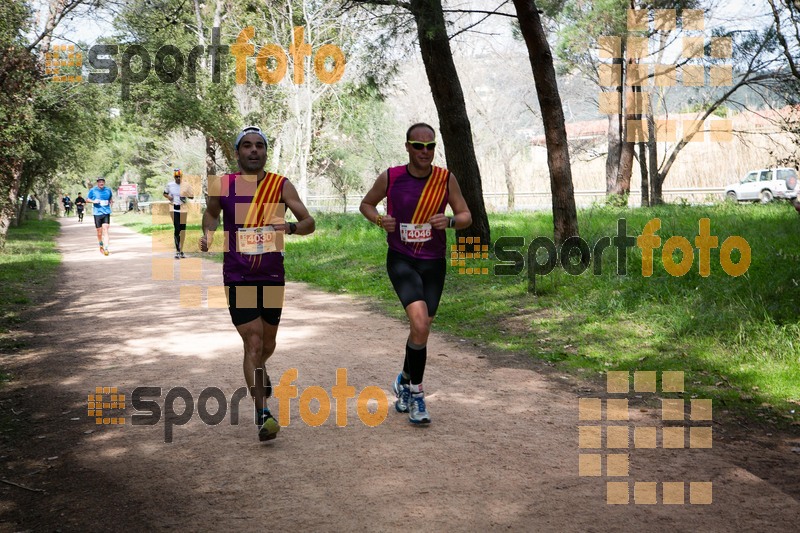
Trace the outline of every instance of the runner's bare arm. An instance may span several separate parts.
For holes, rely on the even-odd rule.
[[[451,172],[449,179],[449,198],[448,202],[453,211],[455,222],[454,228],[458,230],[468,228],[472,223],[471,214],[455,177]],[[434,228],[439,229],[446,229],[449,225],[449,218],[442,214],[435,214],[429,221]]]
[[[203,233],[199,240],[199,244],[200,250],[205,252],[209,250],[213,241],[213,235],[218,225],[221,208],[220,196],[216,195],[209,195],[207,207],[203,215],[202,223]]]
[[[297,219],[296,230],[293,234],[302,235],[307,235],[315,232],[315,220],[310,214],[300,198],[298,192],[291,182],[287,180],[283,187],[282,194],[282,200]],[[289,229],[288,224],[274,226],[276,230],[288,233]]]
[[[371,189],[362,200],[360,207],[360,212],[372,223],[378,223],[379,211],[378,213],[377,206],[386,196],[388,181],[387,173],[385,171],[379,175]],[[388,214],[381,217],[380,222],[380,226],[388,232],[394,231],[396,226],[396,220]]]

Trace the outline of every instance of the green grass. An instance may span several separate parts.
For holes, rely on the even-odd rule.
[[[627,250],[627,275],[617,275],[616,248],[608,248],[601,256],[602,275],[594,275],[591,267],[581,275],[569,275],[559,266],[551,274],[536,277],[536,294],[529,292],[527,269],[517,276],[459,275],[457,267],[449,267],[446,287],[434,328],[474,341],[493,349],[511,351],[553,363],[565,371],[650,370],[683,370],[686,374],[687,397],[715,398],[715,406],[780,424],[799,419],[792,411],[800,399],[800,302],[797,236],[800,232],[800,218],[787,203],[765,205],[665,206],[638,210],[598,207],[579,211],[580,232],[591,248],[603,236],[616,237],[618,219],[627,219],[627,235],[637,237],[648,220],[659,217],[661,246],[653,252],[653,275],[642,276],[642,250],[635,246]],[[346,292],[370,298],[392,316],[404,316],[385,272],[385,241],[381,231],[357,215],[316,214],[317,230],[312,236],[287,241],[286,269],[290,279],[305,281],[334,292]],[[693,245],[702,218],[710,218],[710,234],[719,238],[717,248],[710,251],[710,276],[700,276],[697,248],[690,271],[679,278],[667,273],[660,254],[669,236],[683,236]],[[546,212],[490,215],[493,243],[501,236],[524,236],[525,246],[536,236],[552,237],[552,216]],[[745,275],[733,278],[721,268],[719,247],[730,236],[742,236],[751,247],[751,263]],[[495,258],[467,261],[467,267],[493,267]],[[676,251],[672,259],[679,264],[682,254]],[[740,260],[739,252],[733,251],[732,261]]]
[[[156,231],[173,231],[173,223],[159,224],[153,224],[151,215],[126,212],[125,214],[113,214],[113,223],[123,225],[143,234],[149,235]],[[199,229],[199,225],[189,225],[187,229]]]
[[[55,238],[59,230],[59,224],[53,220],[31,220],[16,228],[10,228],[5,248],[0,254],[0,352],[8,353],[23,346],[9,334],[10,329],[21,325],[23,313],[39,303],[45,301],[55,282],[60,256],[55,247]],[[0,385],[11,378],[0,369]]]

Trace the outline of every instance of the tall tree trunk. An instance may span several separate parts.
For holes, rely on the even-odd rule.
[[[213,176],[217,174],[216,151],[216,144],[214,140],[211,136],[207,135],[205,137],[205,158],[206,176]]]
[[[308,164],[310,159],[313,115],[313,103],[310,92],[305,86],[311,82],[307,79],[303,85],[291,84],[287,89],[292,92],[290,112],[290,119],[293,126],[291,152],[291,159],[286,167],[287,174],[292,176],[292,180],[302,201],[307,203],[308,187]]]
[[[514,0],[521,32],[525,40],[528,51],[544,125],[550,175],[555,242],[559,244],[568,238],[579,234],[568,146],[562,106],[557,84],[551,51],[538,12],[537,6],[533,0]]]
[[[4,248],[9,227],[20,225],[21,219],[17,211],[19,195],[24,165],[24,159],[16,157],[4,160],[2,165],[3,169],[10,177],[9,190],[3,193],[4,197],[0,203],[0,251]],[[52,38],[52,33],[62,16],[65,7],[65,0],[50,0],[48,15],[43,33],[24,49],[28,52],[32,51],[34,47],[40,44],[39,52],[42,58],[49,51]],[[28,99],[32,98],[33,85],[29,84],[23,88],[18,88],[12,92],[12,99],[9,103],[15,101],[21,105],[24,100],[24,93],[27,93]],[[15,57],[14,46],[2,51],[10,57]],[[22,68],[28,61],[20,61],[16,68]],[[24,214],[25,204],[19,212]],[[9,123],[15,123],[13,115]],[[9,116],[4,116],[4,120],[8,121]],[[3,91],[8,90],[4,86]]]
[[[507,210],[512,213],[515,209],[515,185],[514,183],[510,165],[512,157],[508,156],[503,158],[503,165],[505,178],[505,182],[507,187]]]
[[[617,178],[619,173],[623,134],[623,124],[624,116],[622,113],[624,93],[624,85],[619,85],[614,87],[616,108],[619,112],[608,114],[608,127],[607,131],[608,147],[606,162],[606,194],[610,197],[616,191]],[[613,58],[612,65],[619,65],[619,69],[624,69],[625,63],[621,58]]]
[[[216,151],[217,143],[214,138],[206,134],[205,139],[205,173],[201,177],[200,188],[201,186],[201,193],[207,204],[209,199],[208,196],[208,188],[209,178],[218,175],[219,169],[216,159]]]
[[[194,0],[193,4],[196,24],[196,32],[198,39],[198,44],[203,47],[203,50],[206,50],[206,43],[204,35],[204,27],[201,14],[200,0]],[[206,54],[200,54],[200,63],[201,67],[205,72],[206,68]]]
[[[36,191],[36,196],[38,200],[38,220],[44,220],[45,209],[49,209],[51,204],[50,199],[46,190],[40,189]]]
[[[282,149],[283,145],[282,136],[280,133],[276,137],[272,149],[272,163],[271,167],[275,173],[276,172],[280,173],[279,167]]]
[[[620,166],[622,130],[622,114],[611,114],[608,119],[609,123],[607,132],[608,142],[608,150],[606,162],[606,192],[609,196],[613,194],[616,189],[616,184]]]
[[[622,133],[620,141],[620,153],[619,166],[614,193],[620,197],[619,200],[627,205],[627,198],[630,193],[632,170],[635,148],[635,143],[629,140],[629,129],[628,125],[630,120],[636,120],[638,116],[629,106],[630,103],[627,95],[631,93],[635,96],[639,92],[635,86],[627,90],[623,84],[623,96],[622,100],[623,110],[623,114]],[[628,67],[634,64],[635,60],[631,58],[627,62]],[[629,75],[629,68],[626,68],[625,75],[626,79]]]
[[[20,188],[22,163],[20,160],[16,160],[8,168],[12,175],[12,182],[9,189],[7,199],[8,203],[6,207],[0,215],[0,251],[4,249],[10,225],[19,226],[19,216],[11,217],[12,213],[16,214],[17,205],[19,197],[18,192]],[[23,198],[22,209],[25,209],[25,198]]]
[[[648,169],[649,175],[649,179],[651,186],[649,206],[659,205],[663,203],[660,184],[658,188],[658,195],[656,195],[656,184],[658,180],[657,142],[656,135],[655,122],[651,97],[647,113],[647,117],[648,139],[647,143],[649,162]]]
[[[483,243],[490,244],[490,229],[484,202],[480,172],[474,149],[471,127],[466,108],[463,92],[453,59],[446,28],[441,0],[410,0],[409,5],[416,23],[421,53],[427,76],[438,115],[448,169],[455,174],[467,204],[471,212],[473,222],[470,227],[457,232],[458,236],[470,237],[479,237]]]
[[[311,162],[311,156],[313,132],[313,100],[310,87],[310,81],[306,81],[305,87],[302,91],[305,100],[304,111],[301,133],[298,193],[301,199],[305,204],[308,201],[309,177],[308,169]]]
[[[623,137],[621,145],[619,169],[614,192],[617,196],[626,197],[630,194],[630,190],[635,144],[626,140],[628,133],[627,123],[623,127]]]
[[[203,196],[208,200],[208,177],[217,175],[220,169],[217,163],[216,150],[219,145],[214,135],[201,127],[199,132],[204,134],[206,147],[205,156],[205,175],[201,175],[201,187]],[[200,0],[193,0],[196,27],[197,43],[205,52],[209,50],[205,36],[205,27],[203,23],[201,4]],[[211,28],[212,32],[212,44],[216,43],[219,35],[224,7],[222,0],[215,0],[213,20]],[[202,71],[210,73],[210,79],[216,81],[213,62],[209,64],[206,53],[201,53],[199,57]],[[203,93],[202,84],[195,84],[195,96],[198,100],[203,101]],[[223,143],[223,152],[225,152],[225,147]]]
[[[8,230],[11,225],[12,219],[10,216],[2,216],[0,219],[0,252],[4,249],[7,238]]]
[[[664,204],[662,189],[662,187],[664,176],[660,172],[656,172],[656,179],[652,183],[652,193],[651,191],[652,200],[651,205],[655,206]]]
[[[645,142],[639,142],[639,158],[641,181],[641,207],[649,207],[649,185],[648,172],[647,155],[648,157],[647,147]]]
[[[27,193],[23,189],[19,189],[19,194],[16,195],[17,199],[21,199],[23,200],[20,202],[18,201],[18,205],[14,205],[14,215],[9,221],[9,226],[13,227],[17,227],[20,225],[23,216],[27,207]],[[0,220],[0,224],[4,224],[1,218]],[[11,194],[9,194],[9,198],[11,198]]]
[[[41,44],[39,52],[42,56],[46,53],[50,51],[50,45],[52,38],[52,34],[65,7],[65,0],[50,0],[49,5],[49,10],[42,38],[40,42]]]
[[[18,161],[19,167],[19,174],[16,178],[17,190],[17,198],[22,198],[22,203],[18,206],[17,215],[12,223],[12,227],[18,227],[24,220],[25,215],[27,208],[27,198],[31,191],[32,183],[32,179],[30,175],[23,172],[24,164],[20,161]]]

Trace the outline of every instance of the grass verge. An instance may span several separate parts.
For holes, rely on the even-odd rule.
[[[491,215],[492,241],[502,237],[521,237],[525,245],[503,246],[506,250],[518,252],[518,275],[493,275],[498,260],[492,252],[488,259],[466,259],[466,268],[488,268],[489,275],[461,275],[457,266],[449,266],[447,284],[434,328],[498,349],[512,351],[551,362],[566,371],[603,373],[609,370],[685,371],[685,398],[713,398],[717,408],[779,425],[798,423],[800,407],[800,311],[797,239],[800,220],[788,203],[767,205],[664,206],[633,210],[599,207],[579,211],[580,234],[591,250],[602,237],[617,237],[619,221],[625,219],[627,235],[636,238],[649,221],[658,218],[661,226],[654,232],[661,240],[652,253],[652,274],[643,271],[643,252],[634,244],[625,251],[626,260],[620,264],[613,244],[580,275],[571,275],[560,265],[546,275],[535,276],[536,293],[529,291],[529,269],[520,263],[533,237],[552,237],[552,216],[546,212]],[[385,241],[381,230],[357,215],[316,214],[317,230],[311,237],[288,239],[285,267],[290,279],[305,281],[328,290],[368,297],[392,316],[404,316],[385,273]],[[731,276],[722,266],[720,247],[732,236],[739,236],[749,244],[750,264],[743,276]],[[701,218],[710,220],[710,235],[718,238],[707,259],[701,256],[695,242]],[[670,237],[685,238],[691,251],[684,257],[680,249],[665,257],[668,263],[688,265],[687,273],[675,276],[676,266],[664,264],[663,248]],[[743,251],[734,248],[723,254],[732,264],[742,260]],[[701,260],[709,266],[708,276],[699,274]],[[448,232],[449,245],[455,244],[453,232]],[[536,258],[541,265],[545,262],[540,251]]]
[[[23,313],[43,300],[54,285],[61,258],[56,248],[55,239],[59,230],[59,224],[54,220],[27,220],[21,227],[10,227],[5,248],[0,254],[0,352],[10,354],[24,346],[11,333],[13,329],[21,324]],[[0,368],[0,384],[11,377]]]

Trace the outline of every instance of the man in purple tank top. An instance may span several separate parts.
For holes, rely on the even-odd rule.
[[[430,423],[431,419],[425,403],[422,382],[427,356],[427,342],[431,325],[438,307],[443,289],[446,270],[446,229],[463,229],[472,225],[471,215],[454,174],[443,168],[432,165],[436,145],[434,128],[424,123],[416,123],[407,130],[405,146],[409,156],[409,164],[390,168],[380,174],[373,186],[361,202],[360,211],[370,221],[383,228],[387,235],[387,273],[410,321],[410,331],[405,348],[405,357],[402,370],[392,385],[397,397],[395,407],[398,412],[408,412],[410,421],[415,424]],[[377,206],[385,197],[387,201],[386,215],[380,216]],[[445,216],[445,209],[448,203],[454,213],[452,217]]]
[[[276,336],[281,316],[285,283],[282,244],[284,235],[308,235],[314,231],[315,223],[293,185],[285,177],[264,171],[267,154],[267,138],[258,127],[246,127],[238,135],[235,146],[240,172],[223,176],[217,185],[209,181],[209,195],[207,208],[203,216],[203,234],[199,243],[201,251],[209,251],[222,212],[225,236],[223,274],[231,319],[244,343],[244,357],[243,368],[248,389],[254,398],[260,440],[273,440],[281,427],[267,408],[267,398],[271,395],[272,387],[264,365],[276,348]],[[297,219],[297,223],[285,223],[282,206],[288,207]]]

